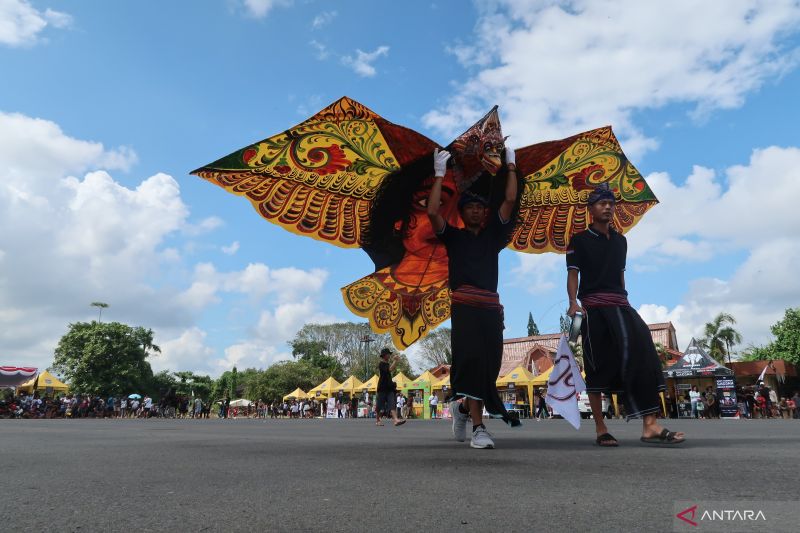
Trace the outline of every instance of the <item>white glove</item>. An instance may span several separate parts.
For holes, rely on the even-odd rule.
[[[451,155],[448,151],[435,149],[434,152],[434,169],[435,177],[443,177],[446,172],[446,165]]]
[[[516,166],[515,156],[515,152],[513,148],[512,148],[508,146],[505,147],[506,155],[506,162],[507,166],[512,164]]]

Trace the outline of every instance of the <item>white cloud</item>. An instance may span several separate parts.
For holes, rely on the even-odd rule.
[[[206,344],[207,333],[196,326],[185,330],[177,337],[161,342],[157,336],[155,340],[161,349],[161,353],[148,358],[155,373],[164,370],[176,371],[183,370],[204,373],[209,371],[207,361],[213,357],[215,350]]]
[[[425,124],[449,135],[456,134],[497,103],[501,105],[505,132],[523,144],[566,136],[611,123],[623,139],[628,155],[636,156],[658,145],[635,126],[632,113],[675,103],[693,104],[696,118],[718,108],[735,108],[742,104],[746,95],[798,64],[798,50],[782,50],[780,39],[800,28],[800,6],[796,1],[721,2],[675,1],[654,10],[652,4],[635,0],[578,0],[566,2],[541,2],[530,0],[479,4],[482,11],[472,44],[455,43],[447,48],[471,73],[466,81],[455,83],[456,91],[445,103],[424,116]]]
[[[661,201],[628,236],[630,250],[635,263],[646,267],[672,262],[696,264],[732,253],[746,251],[747,258],[727,280],[708,278],[694,280],[680,304],[671,309],[655,304],[642,306],[642,312],[647,320],[659,321],[667,318],[675,322],[683,347],[691,336],[701,336],[704,324],[721,312],[731,313],[740,322],[737,326],[745,338],[744,345],[768,341],[769,326],[781,318],[786,308],[795,307],[800,300],[800,284],[792,268],[800,259],[800,240],[795,231],[798,219],[795,199],[800,197],[800,148],[770,147],[753,152],[748,165],[737,165],[726,170],[724,179],[718,179],[712,170],[696,166],[683,185],[677,185],[665,173],[647,177]]]
[[[243,0],[243,4],[246,12],[250,15],[256,18],[265,18],[272,9],[278,7],[287,7],[293,4],[293,0]]]
[[[316,30],[328,25],[336,18],[338,14],[337,11],[327,11],[317,14],[312,21],[312,28]]]
[[[37,42],[41,33],[48,25],[58,28],[64,28],[71,25],[73,19],[70,15],[47,8],[44,12],[37,10],[26,0],[1,0],[0,5],[0,43],[14,47],[33,44]]]
[[[372,63],[382,56],[387,56],[389,51],[389,46],[380,46],[372,52],[364,52],[357,48],[355,56],[345,56],[341,59],[343,64],[351,68],[359,75],[363,77],[371,77],[375,76],[377,72]]]
[[[229,255],[235,255],[239,249],[240,245],[238,241],[234,241],[234,242],[227,246],[223,246],[221,249],[224,254]]]
[[[315,55],[317,59],[321,61],[326,59],[329,57],[330,53],[327,48],[326,45],[315,40],[310,40],[309,44],[315,51]]]
[[[224,355],[252,366],[263,366],[286,351],[285,343],[306,320],[328,319],[318,310],[318,296],[329,274],[322,269],[272,268],[259,262],[221,273],[212,263],[199,263],[187,280],[185,259],[175,249],[183,247],[179,240],[220,226],[217,216],[192,224],[177,181],[164,173],[154,174],[131,188],[116,181],[108,170],[110,161],[119,168],[128,167],[133,156],[116,157],[124,151],[69,137],[54,123],[17,114],[0,114],[0,225],[9,230],[0,232],[0,349],[6,363],[45,367],[51,364],[54,347],[70,322],[96,319],[96,313],[88,304],[99,299],[112,305],[102,317],[152,328],[164,352],[150,361],[155,369],[218,371],[222,350],[213,347],[225,343],[232,333],[239,337]],[[232,322],[224,318],[211,334],[196,324],[207,313],[220,313],[211,306],[223,301]],[[254,346],[259,355],[249,358],[242,346]],[[239,246],[236,242],[227,248],[232,251]]]
[[[552,254],[519,254],[519,264],[511,270],[511,285],[516,286],[523,286],[529,293],[538,295],[548,292],[554,288],[564,268],[564,259],[562,255]]]
[[[712,169],[696,166],[681,185],[665,173],[652,173],[647,179],[661,203],[649,211],[642,222],[628,233],[628,268],[634,272],[663,272],[667,277],[671,267],[689,264],[699,272],[713,272],[733,255],[745,253],[746,257],[726,280],[707,276],[692,280],[687,286],[677,286],[670,289],[681,293],[680,303],[670,309],[658,302],[646,303],[639,308],[643,318],[649,322],[673,321],[678,334],[680,346],[684,348],[692,336],[701,337],[704,325],[721,312],[731,313],[738,321],[737,328],[744,336],[743,348],[750,344],[761,344],[768,340],[770,326],[782,317],[785,309],[797,306],[800,301],[800,282],[792,269],[800,260],[800,239],[795,232],[798,220],[796,201],[800,196],[800,147],[771,147],[753,151],[749,164],[728,167],[720,178]],[[543,256],[521,254],[519,265],[514,268],[512,285],[523,285],[537,295],[564,283],[563,256],[548,254]]]

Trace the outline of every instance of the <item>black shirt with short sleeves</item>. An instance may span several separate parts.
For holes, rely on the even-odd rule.
[[[378,392],[390,392],[396,390],[396,385],[392,378],[390,371],[390,365],[388,362],[381,360],[378,365],[379,369],[379,377],[377,389]]]
[[[510,231],[514,228],[510,221],[502,221],[498,212],[489,215],[487,225],[477,235],[465,228],[456,228],[446,223],[441,232],[436,235],[445,244],[448,256],[449,280],[449,286],[451,290],[457,289],[462,285],[469,285],[493,292],[497,292],[498,278],[498,259],[500,251],[506,246]]]
[[[578,297],[579,298],[595,293],[607,292],[627,295],[627,291],[623,287],[621,278],[626,266],[627,242],[625,237],[611,228],[608,237],[589,228],[582,232],[573,235],[567,249],[566,261],[568,270],[573,269],[580,271]]]

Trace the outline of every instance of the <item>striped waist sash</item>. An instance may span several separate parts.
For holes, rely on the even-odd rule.
[[[630,306],[629,302],[626,296],[622,294],[609,292],[599,292],[581,297],[581,302],[584,307],[597,307],[620,306]]]
[[[499,295],[498,293],[482,289],[469,285],[462,285],[451,292],[451,302],[481,308],[494,309],[502,311],[503,307],[500,303]]]

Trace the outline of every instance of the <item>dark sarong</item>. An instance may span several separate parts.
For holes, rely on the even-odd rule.
[[[662,412],[662,407],[659,392],[666,389],[661,365],[648,326],[630,305],[615,305],[589,306],[582,300],[586,313],[581,329],[587,388],[587,392],[622,393],[627,419]]]
[[[453,358],[450,378],[453,398],[460,396],[483,401],[487,411],[493,418],[500,418],[513,427],[521,425],[518,416],[507,412],[497,392],[496,383],[501,365],[503,345],[503,320],[502,307],[483,307],[453,302],[451,306],[451,338]]]

